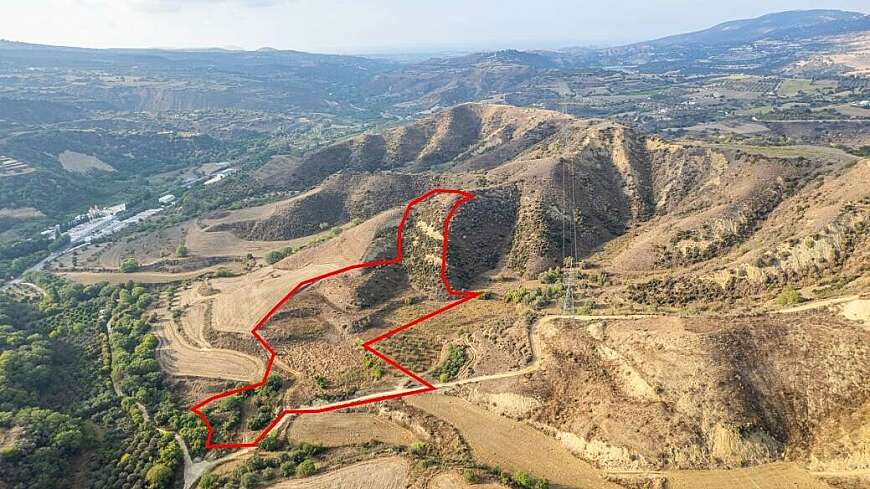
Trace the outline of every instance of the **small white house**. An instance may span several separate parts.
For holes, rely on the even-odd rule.
[[[173,203],[176,199],[176,197],[172,194],[168,194],[159,198],[158,201],[160,205],[169,205]]]

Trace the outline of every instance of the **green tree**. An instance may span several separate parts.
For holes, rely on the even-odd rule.
[[[304,459],[296,468],[296,475],[302,477],[307,477],[315,473],[316,469],[315,463],[310,459]]]
[[[70,242],[70,238],[68,234],[62,234],[55,240],[48,245],[49,251],[53,252],[58,251],[63,248],[67,246]]]
[[[533,485],[533,489],[548,489],[550,488],[550,484],[548,480],[544,479],[539,479],[535,481]]]
[[[212,489],[215,485],[217,481],[217,476],[216,476],[210,472],[205,472],[201,477],[198,483],[198,487],[202,489]]]
[[[137,271],[139,268],[139,263],[135,257],[127,257],[122,260],[120,267],[120,271],[124,273],[129,273]]]
[[[270,265],[275,263],[283,259],[285,257],[281,251],[274,250],[276,251],[271,251],[265,255],[265,261]]]
[[[156,488],[161,488],[168,487],[168,483],[172,477],[172,471],[169,467],[162,463],[154,463],[148,470],[145,475],[145,478],[151,487]]]
[[[410,448],[410,453],[416,456],[421,456],[426,454],[428,450],[428,446],[423,442],[417,441],[412,444]]]
[[[512,474],[511,479],[513,482],[523,488],[532,489],[532,480],[530,476],[526,473],[522,471],[517,471]]]
[[[273,435],[268,436],[261,441],[260,446],[263,450],[272,452],[277,451],[284,449],[285,445],[284,440],[274,433]]]
[[[251,489],[256,487],[261,483],[256,473],[247,472],[242,474],[239,480],[240,482],[240,487],[244,489]]]
[[[188,256],[189,252],[188,248],[182,243],[177,246],[175,251],[175,255],[180,258],[183,258]]]
[[[787,284],[782,290],[778,296],[776,300],[779,305],[792,305],[797,303],[802,302],[803,298],[798,290],[795,289],[791,284]]]

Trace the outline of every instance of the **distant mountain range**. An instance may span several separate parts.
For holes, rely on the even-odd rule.
[[[17,86],[5,86],[5,97],[67,102],[71,99],[94,99],[94,105],[134,111],[238,109],[274,112],[292,110],[353,113],[378,117],[385,112],[406,116],[425,110],[471,101],[500,100],[522,105],[541,102],[540,87],[556,78],[566,80],[579,74],[623,70],[648,74],[709,75],[737,73],[766,75],[779,73],[803,59],[840,49],[836,36],[870,32],[870,15],[834,10],[807,10],[775,13],[752,19],[729,21],[704,30],[611,48],[576,48],[553,51],[504,50],[402,63],[387,59],[356,56],[319,54],[266,48],[255,51],[130,49],[91,49],[50,46],[0,41],[0,69],[10,72],[46,67],[44,86],[32,79]],[[51,73],[66,70],[92,73],[109,72],[115,75],[147,78],[148,83],[130,84],[98,77],[71,83],[65,79],[47,80]]]
[[[563,50],[526,52],[513,50],[476,53],[463,58],[479,58],[489,56],[506,56],[498,53],[511,53],[511,61],[532,65],[546,64],[545,60],[565,60],[567,55],[575,54],[582,60],[588,60],[591,55],[600,55],[642,46],[669,47],[694,45],[713,46],[730,45],[766,40],[796,40],[870,30],[870,16],[865,13],[836,10],[814,9],[787,11],[768,14],[756,18],[727,21],[706,29],[612,48],[568,48]],[[198,62],[217,57],[238,58],[249,63],[276,61],[283,65],[310,62],[338,64],[342,61],[365,66],[373,62],[370,58],[358,56],[318,54],[264,47],[254,51],[235,50],[222,48],[188,49],[95,49],[41,45],[17,42],[0,39],[0,45],[5,57],[14,55],[9,51],[26,51],[33,56],[35,51],[43,51],[34,61],[51,56],[47,52],[75,54],[77,58],[92,59],[96,56],[103,60],[107,57],[113,57],[118,63],[122,60],[142,62],[143,57],[158,57],[168,61]]]
[[[694,44],[713,45],[746,43],[767,39],[794,40],[844,33],[870,30],[870,16],[861,13],[836,10],[796,10],[769,14],[750,19],[744,19],[725,22],[704,30],[682,34],[668,36],[641,44],[657,46],[668,46]]]

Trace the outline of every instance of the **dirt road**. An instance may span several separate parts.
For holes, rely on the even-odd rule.
[[[821,300],[808,302],[797,306],[781,309],[774,312],[782,314],[792,313],[816,309],[839,304],[859,299],[860,295],[853,295],[840,297]]]
[[[830,485],[814,477],[808,472],[791,463],[776,463],[741,469],[722,470],[670,471],[665,472],[669,488],[678,489],[694,489],[698,488],[713,489],[789,489],[793,488],[810,489],[833,489]]]

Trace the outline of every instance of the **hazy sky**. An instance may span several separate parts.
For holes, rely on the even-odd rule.
[[[644,40],[669,34],[701,29],[726,20],[751,17],[785,9],[833,8],[867,12],[867,0],[627,0],[170,0],[0,0],[0,38],[37,43],[94,47],[237,47],[251,49],[267,46],[308,51],[355,53],[428,51],[443,49],[540,48],[590,44],[608,44]]]

